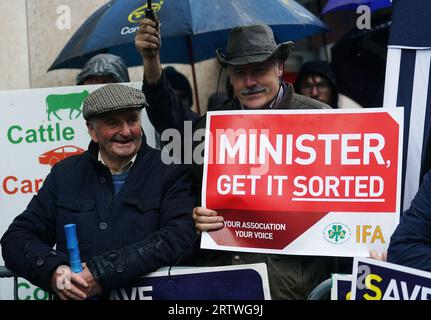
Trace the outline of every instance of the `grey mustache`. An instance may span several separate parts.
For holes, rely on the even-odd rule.
[[[255,86],[251,88],[246,88],[240,91],[240,94],[243,95],[250,95],[258,93],[265,91],[265,88],[261,86]]]

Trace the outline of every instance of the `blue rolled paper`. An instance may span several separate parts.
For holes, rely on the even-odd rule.
[[[81,272],[83,270],[81,262],[80,255],[76,233],[76,225],[74,224],[68,224],[64,226],[64,227],[66,238],[67,248],[69,252],[70,267],[72,271],[72,272],[77,273]]]

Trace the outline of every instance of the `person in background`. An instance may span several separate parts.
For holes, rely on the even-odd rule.
[[[209,96],[207,104],[207,112],[210,111],[212,111],[218,108],[231,100],[231,98],[230,100],[225,92],[214,92]]]
[[[162,163],[160,151],[148,147],[141,125],[141,111],[147,104],[142,91],[120,84],[108,84],[90,93],[84,101],[83,114],[91,140],[87,151],[82,154],[66,158],[55,165],[45,180],[43,186],[30,202],[24,212],[17,216],[1,239],[2,253],[6,266],[18,275],[49,292],[54,292],[61,299],[86,299],[96,296],[108,298],[111,290],[124,287],[140,277],[161,267],[172,265],[182,256],[195,236],[195,229],[191,213],[195,202],[191,192],[189,171],[181,166],[166,165]],[[73,273],[70,269],[64,229],[65,224],[75,224],[81,257],[84,263],[82,273]]]
[[[193,105],[193,94],[191,86],[187,78],[183,74],[179,72],[172,66],[168,66],[163,69],[164,75],[184,107],[191,109]]]
[[[338,108],[338,91],[335,78],[335,75],[329,63],[325,61],[309,61],[302,65],[297,78],[294,84],[295,91],[302,95],[318,100],[336,109]]]
[[[215,92],[209,96],[207,106],[207,111],[212,111],[224,105],[233,99],[233,88],[229,76],[227,76],[225,82],[225,92],[219,91]]]
[[[79,74],[77,75],[76,82],[77,85],[85,85],[98,84],[115,83],[130,82],[128,70],[124,61],[121,57],[115,55],[109,54],[98,54],[90,59],[85,65]]]

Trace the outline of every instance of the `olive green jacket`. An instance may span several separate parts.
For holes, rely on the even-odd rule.
[[[255,263],[266,263],[268,272],[270,291],[272,299],[306,299],[311,290],[322,281],[330,277],[331,272],[335,272],[334,267],[335,259],[331,257],[323,257],[253,253],[209,250],[200,249],[194,252],[193,262],[200,266],[210,266],[231,265]],[[284,91],[283,96],[279,103],[272,108],[276,109],[330,109],[330,106],[315,100],[295,93],[292,85],[283,83],[283,87]],[[203,170],[203,166],[194,165],[192,169],[193,183],[196,195],[201,193],[201,187]],[[236,98],[218,109],[216,111],[229,110],[242,110],[239,102]],[[204,115],[195,126],[195,130],[205,128],[206,124],[206,118]]]

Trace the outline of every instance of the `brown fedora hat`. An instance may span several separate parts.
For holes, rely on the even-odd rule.
[[[228,65],[242,65],[252,63],[259,63],[267,60],[271,58],[286,60],[290,52],[293,48],[293,41],[285,42],[277,45],[275,41],[272,29],[269,26],[260,24],[261,25],[256,25],[237,27],[234,28],[230,31],[226,50],[226,54],[221,53],[221,49],[216,49],[217,58],[218,62],[224,67]]]

